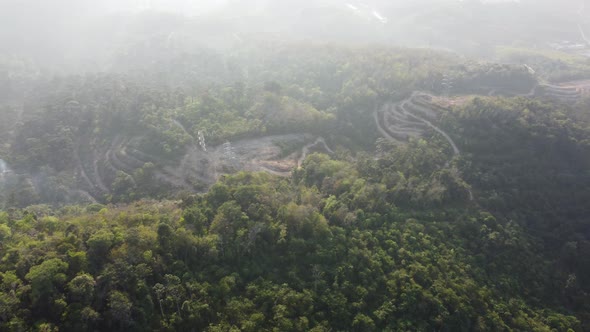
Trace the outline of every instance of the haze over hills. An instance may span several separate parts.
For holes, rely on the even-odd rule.
[[[258,1],[192,1],[163,2],[153,1],[91,2],[63,0],[59,2],[11,1],[2,2],[1,19],[15,28],[0,32],[1,47],[10,53],[64,70],[71,66],[82,68],[108,68],[113,55],[122,46],[155,34],[194,35],[202,46],[218,48],[235,46],[236,41],[269,40],[313,40],[319,42],[357,43],[366,44],[375,43],[448,49],[464,54],[493,57],[496,46],[527,46],[544,49],[551,43],[558,43],[565,40],[575,43],[584,43],[578,24],[585,28],[589,15],[580,14],[582,1],[563,1],[556,11],[551,1],[535,2],[481,3],[477,1],[369,1]]]
[[[158,0],[0,0],[0,331],[257,331],[516,331],[565,332],[590,331],[590,73],[589,12],[584,1],[318,0],[222,0],[218,1]]]

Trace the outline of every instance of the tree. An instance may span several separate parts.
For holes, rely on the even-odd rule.
[[[72,302],[77,302],[83,304],[89,304],[92,302],[94,295],[95,281],[93,277],[89,274],[84,273],[77,276],[70,281],[67,286],[69,291]]]
[[[94,233],[90,237],[86,242],[88,248],[89,258],[92,263],[95,270],[98,270],[103,262],[107,260],[109,252],[114,243],[114,234],[109,230],[102,229]]]
[[[219,235],[222,246],[222,250],[233,246],[236,249],[237,245],[236,240],[237,230],[245,228],[249,219],[247,215],[242,210],[238,203],[234,201],[227,201],[220,206],[210,226],[210,233]]]
[[[111,325],[121,331],[125,330],[128,327],[133,323],[131,319],[131,310],[133,305],[129,298],[127,294],[119,291],[113,291],[109,294],[107,303],[109,316],[111,319]]]
[[[60,295],[67,278],[66,273],[69,265],[58,258],[52,258],[32,267],[26,275],[25,278],[31,284],[31,292],[32,304],[38,309],[41,316],[49,316],[54,308],[52,308],[55,300],[60,300]]]

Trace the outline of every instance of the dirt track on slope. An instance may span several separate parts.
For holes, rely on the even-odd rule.
[[[436,118],[436,111],[433,109],[428,109],[424,106],[414,103],[413,100],[425,94],[418,92],[414,92],[411,96],[397,104],[387,104],[379,111],[375,112],[374,117],[379,130],[387,139],[398,142],[404,141],[400,138],[404,137],[407,139],[411,137],[418,137],[424,134],[425,127],[429,127],[444,137],[449,143],[453,150],[454,155],[459,155],[460,151],[456,144],[448,134],[440,128],[416,113],[421,113],[431,118]],[[414,111],[409,110],[410,103]],[[383,115],[381,118],[379,114]]]
[[[450,136],[444,131],[430,122],[430,121],[424,119],[419,116],[407,111],[406,106],[411,99],[417,95],[416,91],[412,96],[401,103],[401,107],[404,111],[404,113],[413,118],[422,122],[440,134],[448,141],[452,148],[455,156],[460,155],[460,150]]]

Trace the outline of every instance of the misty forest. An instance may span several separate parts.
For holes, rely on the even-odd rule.
[[[0,331],[324,331],[590,331],[590,0],[281,0],[107,0],[0,0]]]

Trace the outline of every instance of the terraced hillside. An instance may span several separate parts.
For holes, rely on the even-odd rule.
[[[84,191],[87,198],[100,199],[105,195],[111,194],[124,184],[133,187],[145,182],[145,176],[152,177],[158,185],[167,188],[171,191],[185,190],[190,191],[205,191],[223,175],[241,170],[266,172],[281,176],[289,176],[293,168],[300,166],[303,159],[312,151],[320,151],[326,153],[333,153],[323,138],[307,134],[291,134],[287,135],[278,135],[232,141],[216,146],[204,149],[193,141],[185,147],[184,155],[178,160],[167,160],[141,150],[143,136],[130,137],[116,136],[106,150],[100,148],[78,156],[78,186]],[[285,145],[298,146],[296,150],[284,156],[281,147]]]
[[[193,129],[181,119],[170,119],[162,125],[164,132],[174,132],[182,137],[183,145],[175,158],[153,152],[150,147],[154,140],[142,134],[121,132],[110,138],[100,140],[90,135],[81,135],[76,141],[74,150],[75,174],[75,183],[64,187],[68,201],[103,201],[112,196],[133,198],[132,192],[138,191],[154,195],[182,191],[195,192],[204,192],[223,175],[242,170],[265,172],[287,178],[293,169],[301,166],[308,153],[315,151],[334,154],[322,137],[305,133],[262,136],[251,138],[238,138],[208,147],[205,142],[206,138],[199,130],[199,137],[192,134]],[[387,103],[374,112],[373,117],[380,135],[393,142],[404,143],[412,139],[423,137],[427,133],[438,135],[445,141],[452,152],[447,165],[462,152],[449,134],[438,125],[439,116],[445,109],[435,99],[441,99],[424,92],[414,92],[407,98],[397,103]],[[545,97],[570,103],[577,100],[585,93],[584,82],[554,85],[543,84],[537,85],[527,94],[519,94],[528,97]],[[33,191],[42,192],[36,181],[29,181]],[[487,94],[510,95],[501,91],[494,90]]]
[[[585,97],[590,95],[590,80],[578,80],[574,81],[563,82],[555,85],[546,84],[544,85],[542,84],[540,85],[541,95],[546,97],[553,98],[566,102],[572,103],[578,101],[580,98]]]
[[[575,87],[564,85],[559,85],[541,84],[538,89],[538,96],[553,99],[568,103],[573,103],[577,101],[582,95],[581,91]]]
[[[254,61],[255,55],[239,61],[235,70],[249,70],[253,77],[244,82],[228,83],[214,87],[171,88],[164,83],[151,85],[144,82],[158,81],[157,75],[121,77],[115,75],[74,77],[45,82],[34,88],[27,103],[4,106],[10,123],[0,137],[0,157],[8,162],[17,176],[12,182],[18,207],[32,203],[123,202],[145,197],[164,197],[181,192],[204,192],[223,175],[241,171],[261,171],[284,177],[303,164],[308,153],[316,151],[332,154],[331,145],[336,142],[345,150],[371,152],[379,135],[399,144],[418,137],[437,137],[446,145],[449,163],[462,151],[455,142],[460,136],[445,131],[439,124],[439,115],[443,109],[430,93],[470,98],[470,94],[507,97],[514,96],[541,97],[573,101],[582,95],[582,89],[565,84],[543,86],[523,65],[500,65],[475,62],[459,66],[463,60],[448,55],[442,56],[418,51],[382,50],[365,53],[340,49],[309,49],[305,52],[285,47],[281,52],[263,57],[264,61]],[[374,113],[368,112],[384,100],[396,100],[405,95],[411,96],[402,102],[385,104]],[[297,59],[291,67],[282,67],[284,54],[291,54]],[[179,75],[184,74],[182,62],[169,68]],[[408,63],[408,70],[395,67],[398,63]],[[197,82],[203,78],[195,73],[190,73]]]
[[[442,108],[432,102],[432,96],[421,92],[414,92],[410,97],[396,104],[389,103],[384,105],[381,109],[376,111],[374,115],[375,120],[381,134],[389,140],[401,143],[406,142],[410,139],[421,137],[428,130],[432,130],[443,136],[448,142],[453,151],[454,155],[459,155],[460,151],[450,136],[444,131],[434,124]]]
[[[300,167],[306,156],[311,152],[334,153],[323,138],[304,133],[298,134],[272,135],[253,138],[231,140],[219,145],[206,148],[192,139],[183,149],[181,156],[175,159],[153,154],[145,150],[147,137],[141,136],[120,134],[101,144],[96,140],[80,139],[74,149],[75,172],[73,180],[66,184],[59,185],[60,200],[71,202],[103,202],[111,197],[119,197],[124,200],[133,198],[133,191],[151,195],[172,194],[182,191],[193,192],[204,192],[223,175],[243,171],[265,172],[284,177],[290,176],[293,169]],[[47,189],[43,187],[47,181],[38,174],[16,173],[7,173],[2,175],[2,186],[25,186],[35,198]],[[175,121],[177,125],[183,126],[180,122]]]

